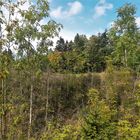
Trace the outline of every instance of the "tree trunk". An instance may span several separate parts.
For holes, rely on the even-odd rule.
[[[7,127],[7,118],[6,120],[7,113],[5,109],[6,101],[6,87],[4,87],[4,79],[2,79],[2,85],[1,83],[2,89],[2,106],[1,110],[2,108],[1,122],[1,135],[2,139],[6,139]]]
[[[32,83],[30,89],[31,87],[30,91],[31,89],[30,94],[30,105],[29,116],[29,120],[28,133],[28,140],[29,140],[31,136],[31,132],[32,122],[32,112],[33,98],[33,86]]]
[[[127,59],[127,50],[125,48],[125,64],[126,68],[128,65],[127,62],[128,64]]]
[[[6,87],[7,89],[6,84],[6,80],[5,80],[4,93],[3,97],[4,99],[3,98],[4,102],[3,106],[4,108],[4,136],[5,140],[7,136],[7,109],[6,108],[7,102],[6,89],[7,91]]]
[[[49,102],[49,87],[50,83],[49,74],[48,72],[47,85],[47,90],[46,103],[46,107],[45,120],[46,125],[45,128],[45,132],[47,129],[48,118],[48,114]]]
[[[1,112],[2,113],[1,116],[1,137],[0,138],[3,139],[3,134],[4,136],[3,132],[4,134],[3,129],[4,131],[3,124],[3,118],[4,104],[4,80],[2,78],[1,85],[1,89],[2,99]]]

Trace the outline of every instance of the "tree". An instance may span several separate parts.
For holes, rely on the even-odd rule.
[[[116,131],[115,124],[112,119],[113,115],[113,111],[111,111],[109,107],[105,102],[103,99],[100,99],[98,90],[92,89],[91,89],[88,94],[88,105],[85,113],[83,114],[84,118],[84,122],[82,132],[82,139],[85,140],[91,140],[95,139],[100,140],[105,139],[110,140],[115,139]]]
[[[136,24],[135,18],[136,10],[135,6],[130,4],[127,4],[117,10],[118,16],[117,16],[118,18],[114,23],[113,27],[110,30],[110,39],[112,40],[114,49],[113,56],[112,54],[113,61],[116,65],[121,64],[121,66],[128,67],[135,69],[136,69],[137,65],[137,56],[135,55],[137,51],[139,41],[139,31]]]
[[[77,33],[74,39],[75,49],[80,50],[78,51],[82,51],[84,49],[87,39],[88,38],[84,35],[80,35]]]
[[[45,51],[45,53],[38,47],[46,49],[50,44],[46,44],[47,40],[57,35],[60,29],[60,25],[55,22],[51,20],[47,21],[46,24],[41,24],[41,21],[48,17],[49,17],[49,6],[47,0],[37,0],[33,2],[25,1],[21,1],[8,0],[0,2],[0,15],[1,13],[0,20],[0,48],[1,46],[0,53],[0,60],[0,64],[2,69],[0,69],[0,74],[2,78],[0,78],[1,82],[1,90],[3,97],[1,100],[2,111],[1,117],[2,115],[1,127],[2,125],[1,132],[1,139],[12,138],[19,139],[20,135],[16,135],[16,132],[12,132],[14,127],[20,128],[18,132],[21,131],[23,136],[29,139],[32,137],[33,133],[32,125],[34,114],[35,114],[33,109],[34,105],[35,85],[37,81],[42,69],[40,65],[44,57],[40,57],[40,55],[47,55]],[[6,121],[11,119],[6,117],[13,116],[13,123],[14,121],[14,113],[8,108],[15,106],[14,102],[16,98],[17,100],[15,101],[21,101],[25,107],[26,113],[22,114],[25,122],[28,120],[28,125],[21,129],[21,127],[10,122],[9,127],[9,133],[7,129],[8,122]],[[19,78],[19,82],[20,86],[13,97],[12,91],[13,90],[9,91],[9,87],[12,87],[11,81],[7,77],[11,71],[20,75],[15,77]],[[20,120],[22,111],[20,109],[20,103],[16,107],[18,106],[17,113],[19,109],[20,114],[15,117]],[[12,50],[15,56],[13,60],[12,56]],[[19,97],[19,93],[21,96],[21,98],[17,98],[15,96]],[[40,45],[35,45],[34,42],[38,43]],[[9,65],[12,59],[12,65],[13,66]],[[23,78],[26,82],[22,83]],[[12,97],[10,101],[8,97]],[[8,16],[4,13],[7,12]],[[14,79],[15,82],[18,79]],[[2,11],[1,9],[2,6]]]
[[[110,55],[112,51],[110,47],[109,46],[109,41],[107,33],[107,31],[103,32],[105,33],[99,34],[97,35],[99,36],[91,36],[88,41],[86,45],[87,45],[86,50],[85,50],[87,54],[87,65],[88,63],[87,69],[88,71],[92,71],[93,73],[93,71],[100,72],[105,70],[106,66],[106,57]]]

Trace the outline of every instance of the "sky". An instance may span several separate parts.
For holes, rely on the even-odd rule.
[[[73,39],[76,34],[77,33],[81,34],[85,34],[88,37],[94,34],[98,34],[100,32],[104,32],[104,30],[109,28],[114,20],[116,20],[117,16],[117,14],[116,12],[118,8],[122,6],[126,3],[131,3],[135,5],[137,9],[136,18],[137,25],[140,26],[140,10],[139,6],[140,4],[140,0],[49,0],[50,6],[50,14],[51,18],[57,22],[57,23],[61,23],[63,26],[63,28],[60,33],[60,36],[69,41]]]

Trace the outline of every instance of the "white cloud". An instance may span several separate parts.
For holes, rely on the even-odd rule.
[[[140,26],[140,17],[136,17],[136,23],[139,28]]]
[[[113,8],[113,4],[111,3],[107,3],[106,0],[99,0],[99,3],[95,6],[94,11],[95,12],[93,17],[96,18],[100,17],[104,15],[105,15],[107,10],[111,10]]]
[[[82,11],[83,7],[83,6],[80,2],[76,1],[74,2],[72,2],[67,4],[69,8],[68,10],[63,10],[63,8],[64,7],[60,6],[57,8],[52,10],[50,14],[52,17],[57,18],[65,18],[74,16],[78,14]]]
[[[68,12],[68,16],[72,16],[77,14],[80,13],[83,7],[81,3],[77,1],[76,1],[72,3],[68,3],[68,4],[70,7],[69,11]]]
[[[61,5],[60,7],[59,7],[56,9],[51,11],[50,15],[53,17],[57,18],[61,18],[63,14]]]

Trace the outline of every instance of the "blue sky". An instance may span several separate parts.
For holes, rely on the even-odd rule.
[[[69,40],[73,39],[76,33],[83,34],[89,36],[93,34],[97,34],[99,32],[103,32],[107,27],[108,29],[110,25],[116,18],[116,10],[124,4],[127,3],[131,3],[135,5],[136,5],[137,10],[136,19],[138,25],[140,26],[140,10],[139,6],[140,4],[140,0],[49,0],[50,4],[50,14],[51,18],[55,20],[56,22],[60,23],[65,27],[61,30],[60,35],[61,36],[66,39]]]

